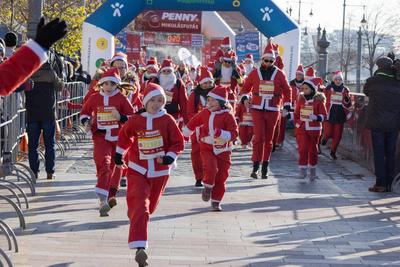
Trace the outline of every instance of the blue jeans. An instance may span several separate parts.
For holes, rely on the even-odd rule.
[[[390,190],[394,178],[395,166],[395,162],[396,146],[399,133],[398,131],[388,132],[380,132],[372,130],[371,132],[373,148],[374,158],[375,172],[376,178],[376,185],[385,187]]]
[[[38,148],[40,135],[43,130],[43,136],[45,148],[45,166],[46,172],[50,174],[54,174],[55,168],[55,148],[54,150],[55,142],[55,127],[56,129],[55,121],[51,121],[47,122],[27,122],[27,130],[29,142],[28,143],[28,149],[29,163],[31,170],[35,173],[39,173],[39,159],[37,150]]]

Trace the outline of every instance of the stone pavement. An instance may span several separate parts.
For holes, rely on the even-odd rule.
[[[400,266],[400,195],[370,193],[366,190],[373,182],[372,174],[356,164],[341,159],[334,163],[325,156],[321,156],[318,171],[320,179],[313,183],[294,179],[297,172],[296,153],[293,139],[288,139],[283,150],[274,152],[269,180],[253,180],[249,178],[250,162],[250,151],[234,152],[232,169],[227,192],[223,202],[223,213],[209,212],[209,204],[201,201],[200,190],[193,188],[194,181],[188,149],[179,160],[179,168],[172,176],[158,209],[151,219],[149,233],[151,266],[347,266]],[[127,210],[123,190],[120,194],[118,206],[112,210],[110,218],[99,218],[93,187],[95,183],[95,172],[90,143],[86,142],[81,148],[71,152],[67,158],[58,160],[57,181],[40,180],[37,185],[37,196],[33,198],[30,210],[26,211],[27,231],[17,230],[20,252],[10,255],[16,267],[51,266],[55,267],[70,266],[135,266],[131,252],[127,247],[128,221],[126,214]],[[15,220],[7,220],[15,229],[18,225]]]

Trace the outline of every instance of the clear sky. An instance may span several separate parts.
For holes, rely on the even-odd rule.
[[[310,28],[317,28],[319,23],[329,31],[342,28],[343,8],[343,0],[302,0],[301,13],[302,26],[306,25]],[[349,14],[353,15],[353,20],[351,28],[358,28],[360,22],[363,14],[363,9],[362,5],[365,5],[367,14],[378,7],[382,7],[382,12],[387,15],[393,15],[393,12],[400,10],[400,0],[346,0],[346,18]],[[272,0],[285,11],[287,7],[292,6],[292,18],[297,21],[298,17],[298,0]],[[309,14],[312,6],[312,8],[314,14],[311,18]],[[360,5],[362,6],[350,6],[352,5]]]

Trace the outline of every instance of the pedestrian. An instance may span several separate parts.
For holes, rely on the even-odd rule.
[[[280,69],[274,66],[275,58],[274,48],[270,42],[265,48],[262,58],[262,63],[260,67],[251,71],[243,86],[241,94],[245,94],[252,93],[252,103],[251,110],[254,126],[253,151],[252,155],[253,167],[251,177],[257,180],[260,163],[262,163],[261,172],[261,179],[268,179],[268,168],[273,146],[273,139],[274,133],[282,108],[285,109],[285,116],[291,109],[291,88],[287,81],[286,76]]]
[[[6,33],[4,38],[5,44],[5,57],[9,57],[13,55],[15,53],[18,42],[18,36],[13,32],[9,32],[7,33]]]
[[[328,114],[327,120],[323,124],[323,137],[320,145],[326,145],[329,139],[332,138],[332,141],[330,149],[330,157],[333,161],[337,159],[336,152],[341,140],[344,128],[344,124],[347,120],[349,115],[351,115],[349,108],[351,107],[350,90],[344,86],[342,73],[340,70],[333,73],[333,81],[323,90],[327,100],[326,103],[326,107]]]
[[[99,200],[99,212],[101,217],[106,216],[112,207],[116,205],[116,201],[115,196],[117,192],[117,188],[110,189],[110,185],[113,175],[120,175],[120,172],[115,172],[114,158],[118,137],[118,133],[123,123],[128,120],[128,116],[133,114],[133,109],[131,104],[127,98],[121,93],[117,86],[121,81],[118,68],[112,68],[104,72],[98,83],[99,91],[91,96],[84,105],[81,112],[80,120],[87,130],[91,129],[93,144],[93,155],[96,166],[97,180],[95,191]]]
[[[119,133],[117,152],[115,156],[115,163],[119,168],[124,167],[129,167],[128,174],[128,186],[127,193],[128,215],[130,220],[129,241],[129,249],[137,249],[135,258],[140,266],[147,266],[147,254],[145,250],[148,246],[148,230],[149,216],[154,213],[163,193],[172,168],[176,161],[178,156],[184,150],[184,139],[173,117],[167,113],[164,107],[166,102],[166,98],[164,90],[161,86],[153,83],[148,83],[144,93],[143,104],[145,108],[145,112],[131,116]],[[124,163],[122,159],[129,148],[129,162]]]
[[[312,78],[303,82],[302,87],[302,93],[300,93],[294,114],[294,119],[296,130],[296,136],[298,143],[298,152],[299,158],[298,162],[300,171],[298,178],[303,179],[307,178],[307,167],[309,170],[309,180],[314,182],[317,177],[316,172],[316,168],[318,160],[318,144],[322,129],[322,123],[326,118],[327,114],[325,104],[325,96],[321,93],[318,92],[318,86],[322,83],[322,79],[318,78]]]
[[[241,141],[241,144],[243,149],[247,149],[247,145],[251,145],[251,141],[253,137],[253,121],[251,113],[251,99],[249,95],[243,95],[238,106],[236,110],[236,120],[238,121],[239,129],[239,137]]]
[[[205,67],[201,67],[200,70],[199,82],[193,92],[189,97],[187,114],[189,120],[199,113],[204,109],[207,108],[207,96],[210,91],[215,87],[212,73]],[[195,187],[202,187],[203,173],[203,165],[201,156],[200,151],[200,128],[196,128],[195,132],[190,136],[191,144],[191,156],[192,166],[195,176]]]
[[[227,92],[225,87],[217,86],[207,96],[207,109],[205,109],[191,119],[183,131],[184,136],[188,137],[193,134],[197,127],[200,127],[200,152],[203,164],[203,183],[204,187],[202,193],[202,197],[203,201],[208,202],[211,198],[211,206],[213,211],[222,211],[220,203],[225,193],[226,187],[226,181],[229,175],[229,171],[231,164],[231,152],[232,142],[237,138],[238,132],[236,121],[229,108]]]
[[[365,127],[371,130],[372,143],[373,149],[376,180],[375,185],[368,189],[372,192],[390,192],[395,173],[395,163],[396,146],[398,138],[400,126],[400,81],[396,79],[392,68],[393,60],[387,57],[382,57],[377,60],[376,64],[378,68],[372,77],[368,78],[364,87],[364,93],[369,99]]]

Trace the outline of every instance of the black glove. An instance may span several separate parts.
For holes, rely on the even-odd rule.
[[[350,98],[347,96],[346,95],[344,99],[345,103],[349,103],[350,102]]]
[[[291,111],[291,109],[290,105],[285,105],[284,108],[286,110],[289,112]]]
[[[128,116],[124,115],[121,114],[120,117],[120,121],[121,123],[125,123],[128,119]]]
[[[164,155],[162,164],[165,165],[169,165],[173,163],[174,162],[174,158],[173,158],[169,156],[165,156]]]
[[[37,31],[35,41],[41,46],[45,49],[49,50],[51,46],[66,35],[67,31],[67,26],[65,21],[61,21],[57,18],[46,24],[45,23],[45,19],[42,17],[37,27]]]
[[[122,159],[122,155],[118,153],[116,153],[114,158],[116,166],[117,165],[123,165],[124,163]]]

